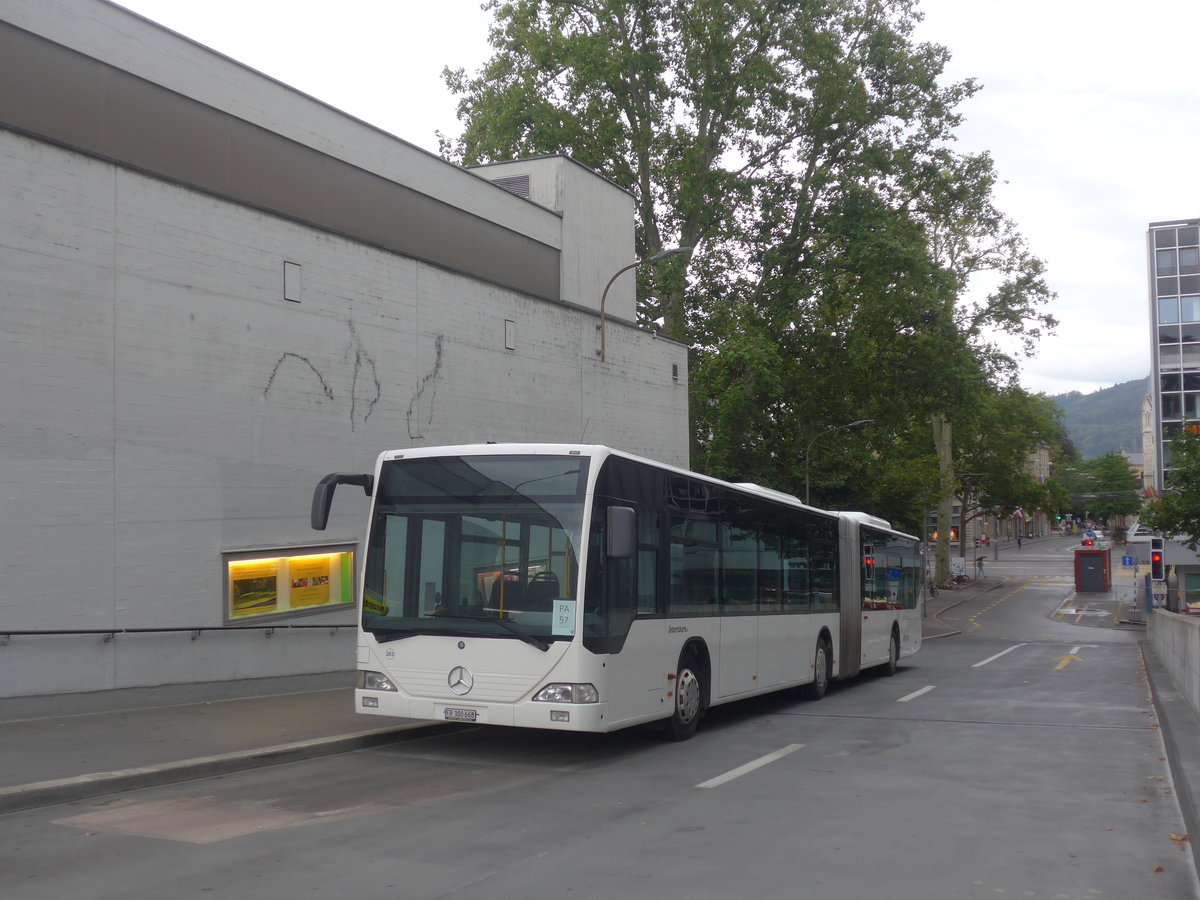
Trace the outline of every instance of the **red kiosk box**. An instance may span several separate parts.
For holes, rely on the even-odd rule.
[[[1111,562],[1109,549],[1089,549],[1075,549],[1075,588],[1077,592],[1108,592],[1111,588]]]

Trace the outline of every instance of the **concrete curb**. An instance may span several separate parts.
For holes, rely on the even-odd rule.
[[[415,723],[407,725],[289,743],[212,756],[193,758],[167,763],[32,783],[0,789],[0,814],[82,800],[117,792],[164,785],[347,752],[414,739],[459,728],[455,725]]]
[[[1194,803],[1200,786],[1200,724],[1185,697],[1179,693],[1170,674],[1155,654],[1148,641],[1139,642],[1155,708],[1161,726],[1159,730],[1164,742],[1175,794],[1181,809],[1185,826],[1190,837],[1188,842],[1197,876],[1200,877],[1200,822]]]

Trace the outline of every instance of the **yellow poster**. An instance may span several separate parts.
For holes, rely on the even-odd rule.
[[[249,561],[229,563],[230,593],[230,617],[262,614],[275,611],[278,607],[278,587],[277,578],[279,565],[278,560],[253,560]]]
[[[292,608],[328,604],[330,600],[330,558],[324,555],[312,557],[297,557],[289,560],[289,567],[291,587],[290,600]]]

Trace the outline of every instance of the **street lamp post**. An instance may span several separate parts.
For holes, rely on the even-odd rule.
[[[833,427],[816,435],[808,444],[805,454],[805,503],[810,504],[810,478],[809,480],[811,450],[813,445],[819,438],[839,430],[846,429],[870,423],[874,421],[873,419],[861,419],[853,422]]]
[[[611,277],[603,290],[601,299],[599,324],[600,332],[600,348],[598,353],[602,362],[606,360],[605,349],[606,301],[607,293],[617,278],[623,273],[646,263],[660,261],[692,250],[692,246],[678,246],[663,250],[658,253],[644,259],[640,259],[617,270]]]

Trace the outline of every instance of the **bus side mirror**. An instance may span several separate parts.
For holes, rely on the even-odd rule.
[[[635,555],[637,547],[636,512],[632,507],[610,506],[607,510],[607,541],[606,554],[610,559],[628,559]]]
[[[321,479],[314,491],[310,516],[311,526],[314,530],[325,530],[331,506],[333,495],[338,484],[350,484],[362,486],[367,496],[371,496],[373,492],[373,476],[369,474],[360,474],[356,475],[337,473],[332,473]]]

